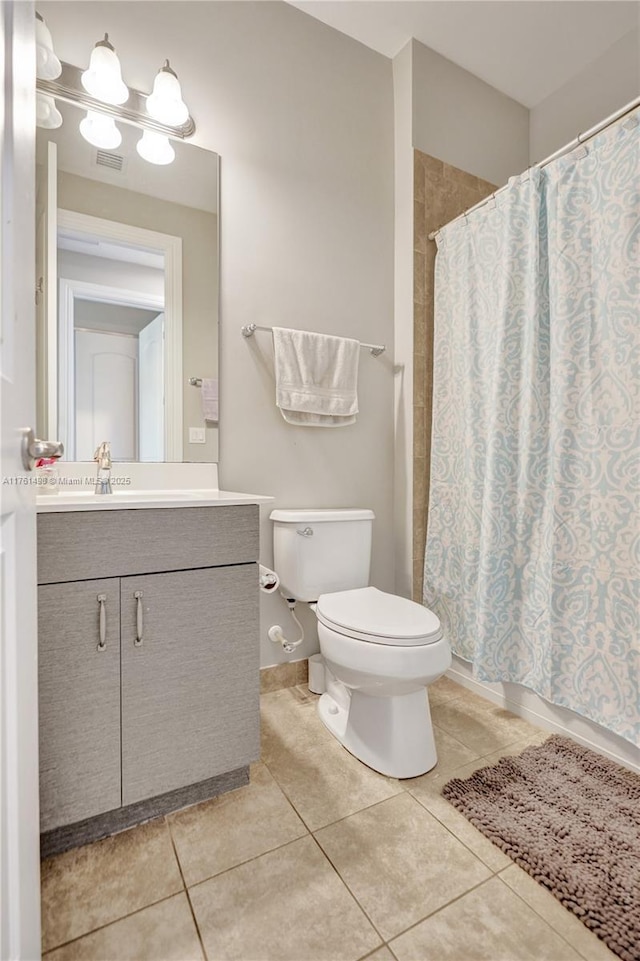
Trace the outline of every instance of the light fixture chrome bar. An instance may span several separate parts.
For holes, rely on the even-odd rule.
[[[241,329],[242,335],[246,338],[251,337],[255,331],[261,331],[272,332],[273,328],[266,326],[262,326],[251,323],[242,327]],[[373,356],[378,356],[386,350],[386,345],[376,345],[365,343],[360,343],[360,347],[369,350]]]
[[[183,140],[192,136],[196,129],[194,121],[191,117],[181,126],[166,125],[155,120],[146,112],[147,95],[129,87],[130,95],[126,104],[118,106],[107,104],[90,96],[83,88],[81,82],[82,69],[62,61],[62,74],[57,80],[45,80],[37,79],[36,86],[37,90],[64,102],[73,104],[111,117],[115,120],[126,123],[161,134]]]

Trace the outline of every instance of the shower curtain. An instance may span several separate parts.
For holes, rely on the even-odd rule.
[[[430,503],[425,563],[425,604],[438,613],[454,652],[472,662],[475,676],[484,681],[516,681],[640,746],[640,130],[639,111],[557,161],[511,181],[508,188],[486,206],[440,231],[436,264],[433,422]]]

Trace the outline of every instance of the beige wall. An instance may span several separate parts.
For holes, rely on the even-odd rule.
[[[167,2],[44,2],[42,9],[61,58],[84,66],[95,40],[107,29],[123,64],[125,81],[147,91],[164,57],[170,57],[197,125],[196,143],[221,155],[220,480],[223,488],[273,494],[279,507],[363,506],[376,510],[371,583],[383,589],[393,589],[393,97],[391,61],[286,4],[277,2]],[[252,321],[341,334],[388,345],[387,353],[376,359],[362,352],[359,385],[360,412],[356,426],[335,430],[307,429],[288,426],[275,407],[271,340],[265,333],[245,341],[239,328]],[[262,597],[261,653],[264,666],[288,658],[265,637],[270,624],[280,623],[290,635],[294,629],[282,599]],[[318,649],[314,618],[303,614],[308,636],[300,657]],[[271,563],[271,527],[266,510],[262,525],[262,559]]]
[[[412,476],[411,472],[413,441],[412,399],[413,395],[413,331],[412,316],[414,265],[412,256],[413,220],[413,191],[412,106],[413,70],[412,43],[408,43],[393,60],[394,102],[395,179],[395,315],[394,333],[396,368],[394,402],[395,442],[394,477],[394,544],[395,590],[403,596],[410,596],[412,588]]]
[[[218,461],[218,428],[206,427],[206,445],[194,445],[188,443],[188,426],[205,427],[198,389],[188,386],[188,376],[217,377],[218,368],[217,217],[213,214],[61,171],[58,175],[58,207],[97,217],[164,233],[182,238],[183,304],[183,460],[195,462]]]
[[[413,54],[413,147],[482,179],[501,185],[511,176],[521,173],[528,165],[529,112],[527,108],[416,40],[412,42]]]
[[[640,30],[634,30],[619,40],[602,56],[531,110],[530,125],[530,162],[534,163],[543,159],[629,102],[640,95]]]

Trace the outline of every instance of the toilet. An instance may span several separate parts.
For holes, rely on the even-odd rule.
[[[326,670],[326,689],[318,703],[319,714],[326,727],[347,750],[377,772],[397,778],[414,778],[434,768],[437,759],[426,687],[442,676],[451,664],[450,646],[443,636],[439,619],[433,612],[412,601],[369,586],[372,533],[374,512],[362,509],[316,510],[275,510],[269,515],[274,524],[274,566],[280,578],[282,594],[288,598],[308,602],[316,609],[320,647]]]

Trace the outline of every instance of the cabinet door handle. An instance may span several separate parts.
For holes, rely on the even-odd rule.
[[[106,594],[98,594],[97,598],[99,605],[99,641],[96,649],[101,652],[106,649]]]
[[[133,593],[137,603],[136,616],[136,637],[134,641],[134,646],[141,646],[143,642],[143,607],[142,603],[143,591],[137,591]]]

